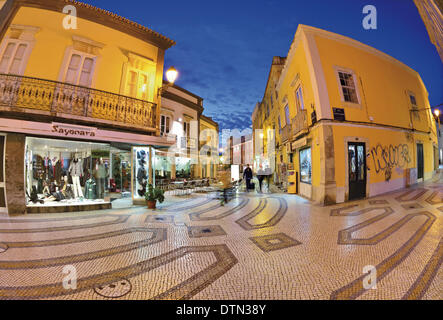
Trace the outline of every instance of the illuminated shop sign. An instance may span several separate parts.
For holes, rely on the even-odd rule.
[[[96,128],[83,126],[76,126],[65,124],[52,122],[52,127],[51,132],[54,133],[58,133],[59,135],[70,136],[76,136],[95,137],[96,135]]]

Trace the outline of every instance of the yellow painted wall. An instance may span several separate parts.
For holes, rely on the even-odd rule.
[[[77,22],[78,29],[67,30],[63,28],[62,22],[65,15],[57,12],[33,8],[21,7],[13,20],[13,24],[30,25],[40,27],[40,31],[35,34],[36,41],[25,70],[25,76],[35,77],[52,80],[57,80],[59,75],[66,49],[73,45],[72,36],[76,35],[90,39],[104,44],[96,65],[93,83],[95,88],[120,94],[123,64],[129,60],[124,52],[129,51],[151,59],[156,63],[159,49],[155,46],[116,30],[90,21],[79,18]],[[157,81],[163,77],[157,77],[156,88],[162,85]],[[163,60],[158,63],[163,64]],[[162,65],[160,70],[164,70]]]
[[[360,48],[321,36],[315,36],[315,41],[321,58],[321,62],[326,82],[331,107],[345,108],[346,120],[370,122],[369,116],[373,116],[373,122],[376,123],[408,128],[410,123],[410,101],[406,91],[411,91],[415,94],[418,108],[429,108],[428,95],[422,83],[418,74],[407,67],[386,59],[373,52],[369,52]],[[341,101],[340,90],[334,66],[350,69],[355,72],[361,102],[360,106]],[[420,120],[414,120],[414,129],[429,131],[429,111],[420,111]]]
[[[378,183],[386,180],[385,170],[386,164],[385,159],[392,162],[393,166],[391,173],[391,180],[405,177],[405,168],[416,168],[417,164],[416,143],[422,142],[424,150],[424,169],[425,177],[431,175],[434,169],[433,150],[433,144],[428,135],[420,134],[415,134],[411,135],[413,140],[408,139],[404,131],[379,128],[375,128],[344,126],[333,126],[334,140],[335,162],[335,174],[337,187],[345,187],[346,183],[347,157],[347,142],[345,142],[345,138],[359,137],[359,142],[366,142],[366,163],[370,170],[370,183]],[[384,158],[383,154],[383,150],[388,152]],[[391,160],[389,160],[389,154],[391,154]],[[399,160],[395,162],[394,157]],[[389,149],[390,145],[394,148]]]
[[[283,101],[286,96],[289,107],[290,119],[296,116],[296,97],[295,92],[297,88],[296,86],[290,86],[295,78],[298,72],[300,76],[300,81],[302,88],[305,111],[306,109],[308,115],[310,115],[313,110],[310,105],[315,104],[312,83],[310,78],[307,61],[304,48],[305,44],[301,41],[295,51],[295,54],[287,67],[288,69],[286,75],[282,81],[279,92],[280,115],[283,128],[285,125],[285,113],[284,109],[286,105]],[[308,117],[308,124],[311,124],[310,117]]]

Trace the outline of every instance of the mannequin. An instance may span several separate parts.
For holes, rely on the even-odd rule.
[[[101,158],[97,161],[95,171],[96,171],[97,191],[97,199],[104,199],[105,183],[107,175],[107,171],[105,165],[103,161],[103,158]]]
[[[139,196],[143,197],[146,191],[147,179],[146,180],[147,174],[147,172],[145,168],[145,163],[143,159],[139,161],[139,168],[137,174],[137,181],[139,185],[137,191]]]
[[[80,182],[80,178],[83,174],[83,170],[82,163],[79,158],[77,154],[75,154],[74,158],[71,162],[68,170],[72,177],[74,193],[75,198],[83,198],[83,194]]]

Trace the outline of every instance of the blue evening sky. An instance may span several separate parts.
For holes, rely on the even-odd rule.
[[[172,65],[181,72],[176,84],[204,98],[204,114],[213,117],[220,125],[220,129],[243,129],[251,126],[251,114],[256,102],[262,99],[271,62],[273,56],[286,56],[298,25],[303,24],[309,25],[345,35],[385,52],[419,72],[429,92],[429,98],[431,106],[443,103],[443,66],[436,49],[430,42],[427,31],[412,0],[234,0],[174,0],[160,1],[138,0],[83,0],[83,1],[118,14],[148,27],[176,41],[176,45],[166,51],[165,69]],[[366,30],[362,28],[363,7],[368,4],[375,5],[377,9],[378,30]]]

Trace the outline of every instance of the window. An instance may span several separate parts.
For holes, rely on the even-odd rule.
[[[268,103],[265,103],[266,109],[266,115],[268,118],[270,113],[269,104]]]
[[[281,122],[281,118],[282,117],[278,116],[278,121],[279,131],[280,135],[282,131]]]
[[[126,94],[131,97],[143,100],[148,100],[148,77],[147,73],[140,70],[135,69],[131,68],[128,72],[126,79]]]
[[[311,156],[311,148],[306,148],[301,150],[300,151],[300,180],[301,182],[311,184],[311,180],[312,172],[311,167],[312,169]]]
[[[18,74],[18,75],[23,73],[23,64],[25,53],[29,44],[16,42],[9,42],[6,47],[2,55],[0,62],[0,73],[11,74]]]
[[[79,53],[73,53],[70,58],[68,66],[64,78],[64,82],[76,85],[84,86],[89,87],[91,84],[94,65],[94,60],[92,57]]]
[[[353,74],[349,72],[339,71],[338,72],[339,80],[342,91],[343,96],[343,100],[346,102],[357,103],[358,105],[359,101],[357,94],[355,80]]]
[[[273,98],[271,93],[270,98],[271,106],[272,110],[274,106],[273,105]]]
[[[170,131],[170,118],[169,116],[161,115],[160,124],[160,129],[161,135],[165,135],[169,133]]]
[[[188,138],[190,137],[190,122],[186,122],[186,120],[183,125],[184,131],[184,136]]]
[[[297,110],[304,110],[304,106],[303,97],[301,86],[296,90],[296,102]]]
[[[286,125],[289,125],[290,123],[289,107],[288,104],[285,107],[285,117]]]
[[[409,96],[411,104],[416,107],[417,106],[416,99],[415,95],[411,93],[410,92]]]

